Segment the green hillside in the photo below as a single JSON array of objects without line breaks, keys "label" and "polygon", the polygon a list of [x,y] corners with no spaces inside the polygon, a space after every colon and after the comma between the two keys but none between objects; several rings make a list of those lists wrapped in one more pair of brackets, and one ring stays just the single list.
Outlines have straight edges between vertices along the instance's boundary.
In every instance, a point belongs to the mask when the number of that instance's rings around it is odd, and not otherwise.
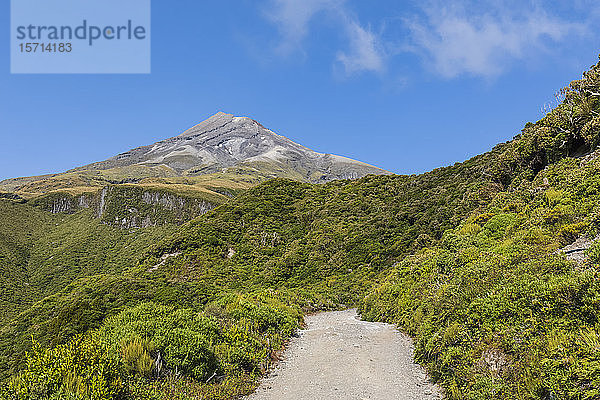
[{"label": "green hillside", "polygon": [[44,230],[50,227],[52,217],[46,213],[36,208],[10,200],[0,199],[0,213],[1,217],[0,230],[0,274],[1,278],[0,285],[0,317],[4,319],[12,314],[14,310],[23,307],[29,300],[29,293],[31,289],[29,279],[28,260],[32,251],[31,244],[42,235]]},{"label": "green hillside", "polygon": [[288,175],[292,178],[296,178],[292,171],[282,170],[272,165],[251,165],[238,167],[229,171],[196,176],[179,176],[164,167],[153,167],[135,166],[105,170],[83,171],[71,171],[59,174],[8,179],[0,182],[0,190],[28,199],[32,199],[46,194],[58,191],[67,192],[75,195],[88,192],[95,192],[108,185],[116,186],[121,185],[133,184],[143,187],[151,187],[172,190],[179,192],[194,193],[212,198],[236,194],[250,187],[275,176],[284,176]]},{"label": "green hillside", "polygon": [[[51,215],[29,204],[2,201],[3,216],[20,234],[11,235],[11,227],[0,232],[3,265],[11,279],[1,282],[10,299],[1,304],[5,314],[0,334],[0,354],[5,381],[4,397],[18,399],[114,399],[229,398],[250,391],[307,311],[359,305],[364,318],[395,323],[416,339],[416,356],[446,390],[449,399],[600,399],[600,287],[598,283],[600,218],[600,102],[600,63],[564,90],[566,100],[537,123],[530,123],[511,141],[463,163],[413,176],[370,176],[354,181],[336,181],[318,186],[279,178],[256,186],[180,227],[172,222],[134,230],[108,225],[85,209],[71,214]],[[31,282],[31,289],[18,291],[24,278]],[[568,256],[560,250],[575,243]]]},{"label": "green hillside", "polygon": [[[452,399],[523,398],[597,399],[600,395],[600,325],[599,242],[593,242],[600,233],[600,158],[600,151],[583,160],[568,158],[547,167],[532,181],[523,182],[498,196],[488,207],[465,220],[455,229],[447,231],[438,245],[423,249],[400,262],[388,275],[385,281],[366,296],[361,305],[363,316],[369,319],[396,323],[417,339],[416,351],[417,359],[428,366],[430,371],[449,391]],[[594,243],[585,253],[587,259],[580,262],[569,261],[559,249],[579,239],[580,243]]]}]

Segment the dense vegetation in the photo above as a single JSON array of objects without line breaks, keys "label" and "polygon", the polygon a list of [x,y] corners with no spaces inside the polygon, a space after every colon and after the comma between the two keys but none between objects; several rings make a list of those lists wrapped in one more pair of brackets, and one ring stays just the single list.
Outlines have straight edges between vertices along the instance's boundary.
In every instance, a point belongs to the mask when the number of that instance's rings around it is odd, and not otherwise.
[{"label": "dense vegetation", "polygon": [[[0,199],[4,224],[0,229],[0,259],[3,270],[3,325],[0,331],[1,369],[13,376],[5,382],[4,397],[16,399],[129,398],[227,398],[250,391],[254,382],[300,322],[303,311],[359,304],[365,318],[396,323],[417,339],[416,355],[454,399],[518,398],[523,399],[595,399],[600,397],[600,287],[598,283],[600,245],[593,241],[600,233],[600,153],[592,152],[600,142],[600,66],[596,66],[564,90],[565,101],[536,124],[528,123],[519,136],[474,159],[418,176],[376,176],[315,186],[279,178],[258,186],[179,228],[170,224],[152,228],[125,230],[106,225],[85,210],[72,215],[49,215],[29,205]],[[569,261],[559,249],[576,241],[590,244],[586,261]],[[32,289],[20,290],[23,281]]]},{"label": "dense vegetation", "polygon": [[27,275],[27,265],[31,252],[31,244],[35,238],[41,235],[44,228],[49,226],[50,216],[36,208],[6,200],[0,199],[0,213],[2,220],[0,224],[0,274],[2,278],[0,282],[0,317],[5,318],[11,315],[13,310],[20,307],[30,299],[27,293],[29,289]]},{"label": "dense vegetation", "polygon": [[[0,225],[0,321],[2,325],[0,332],[0,378],[20,365],[25,351],[31,346],[31,335],[35,334],[41,344],[48,345],[60,343],[73,334],[82,332],[99,324],[105,316],[118,311],[124,306],[155,296],[161,285],[137,279],[127,279],[119,274],[127,267],[134,264],[142,251],[161,238],[174,232],[177,228],[173,223],[136,230],[119,229],[106,224],[96,217],[93,210],[84,210],[72,215],[62,214],[51,214],[29,204],[0,199],[0,210],[2,218]],[[133,292],[141,287],[153,289]],[[66,291],[69,295],[61,296]]]},{"label": "dense vegetation", "polygon": [[[481,159],[476,159],[455,167],[440,169],[424,176],[398,177],[386,176],[368,177],[358,181],[340,181],[318,186],[278,179],[254,188],[202,218],[193,221],[151,249],[138,266],[139,272],[153,279],[157,277],[197,282],[216,282],[222,287],[237,289],[252,287],[312,287],[342,303],[353,303],[359,299],[369,282],[392,263],[395,258],[407,254],[415,244],[415,239],[426,242],[440,236],[443,231],[457,223],[466,212],[487,199],[492,188],[484,182],[472,178],[481,174]],[[167,255],[171,255],[160,268],[153,269]]]},{"label": "dense vegetation", "polygon": [[[153,399],[196,398],[221,398],[250,392],[255,377],[266,370],[287,337],[297,328],[300,321],[300,310],[281,301],[282,295],[267,291],[250,295],[228,294],[207,305],[201,313],[193,309],[160,305],[153,303],[142,303],[105,320],[100,328],[72,338],[64,344],[49,349],[36,345],[27,358],[25,370],[7,382],[6,394],[10,399],[77,398],[109,399],[114,398]],[[222,384],[210,384],[213,379]]]},{"label": "dense vegetation", "polygon": [[[294,304],[308,310],[329,308],[341,303],[355,304],[380,271],[386,269],[394,257],[409,253],[417,237],[426,242],[440,236],[443,230],[456,224],[469,209],[487,200],[494,189],[488,182],[472,179],[481,174],[482,162],[488,155],[453,167],[440,169],[421,177],[370,177],[354,182],[334,182],[324,185],[311,185],[280,179],[259,186],[181,228],[172,237],[166,234],[175,227],[169,225],[132,231],[124,231],[105,225],[84,210],[73,215],[53,216],[61,221],[34,248],[40,251],[28,258],[41,262],[32,275],[49,278],[49,282],[40,285],[47,296],[5,323],[0,333],[0,355],[5,373],[14,373],[24,365],[24,352],[32,347],[32,335],[42,349],[68,343],[69,338],[99,328],[106,316],[113,316],[144,301],[201,311],[224,292],[294,288]],[[55,258],[67,266],[63,274],[51,274]],[[147,248],[139,263],[128,262],[130,254],[142,253]],[[451,180],[455,186],[444,192],[437,189]]]},{"label": "dense vegetation", "polygon": [[424,249],[400,262],[384,283],[369,294],[362,303],[363,317],[397,323],[417,339],[417,359],[428,365],[430,372],[449,389],[449,397],[454,399],[521,398],[597,399],[600,395],[600,292],[597,245],[590,250],[590,260],[580,264],[568,260],[556,250],[582,236],[592,239],[599,234],[600,178],[600,159],[595,158],[586,164],[569,158],[547,168],[532,182],[523,183],[512,192],[499,196],[481,213],[472,215],[457,228],[446,232],[439,244]]},{"label": "dense vegetation", "polygon": [[[141,250],[177,229],[173,223],[134,231],[114,228],[93,217],[91,211],[85,210],[74,215],[50,215],[26,204],[18,204],[5,200],[0,200],[0,207],[3,213],[0,236],[0,247],[3,261],[2,290],[11,290],[21,297],[3,294],[2,301],[8,303],[1,310],[3,315],[11,315],[29,305],[34,301],[61,290],[75,279],[103,272],[120,272],[127,266],[132,265],[139,256]],[[11,289],[14,285],[18,285],[18,289]]]},{"label": "dense vegetation", "polygon": [[[495,197],[489,205],[475,212],[455,229],[446,231],[439,243],[421,250],[397,264],[384,283],[367,295],[362,304],[363,315],[371,319],[395,322],[417,339],[416,356],[448,390],[448,397],[454,399],[516,398],[521,399],[600,399],[600,243],[593,240],[600,235],[600,150],[583,157],[571,158],[597,146],[600,136],[599,101],[600,78],[597,65],[580,81],[573,82],[566,94],[565,102],[536,124],[528,125],[521,136],[511,143],[503,154],[505,171],[518,171],[506,190]],[[585,260],[569,261],[558,249],[579,239],[579,243],[592,243]]]}]

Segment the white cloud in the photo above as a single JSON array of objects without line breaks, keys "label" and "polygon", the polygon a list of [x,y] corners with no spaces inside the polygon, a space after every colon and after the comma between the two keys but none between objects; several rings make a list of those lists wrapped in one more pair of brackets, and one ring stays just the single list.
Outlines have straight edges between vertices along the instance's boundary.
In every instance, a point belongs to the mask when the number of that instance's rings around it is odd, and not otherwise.
[{"label": "white cloud", "polygon": [[515,60],[524,60],[534,52],[560,41],[570,34],[581,34],[586,30],[583,24],[572,23],[547,15],[539,9],[532,9],[525,13],[521,11],[518,16],[506,9],[489,10],[482,14],[467,13],[458,8],[428,7],[424,18],[407,21],[413,50],[423,55],[427,63],[438,73],[444,77],[451,78],[464,74],[469,74],[486,77],[501,75]]},{"label": "white cloud", "polygon": [[342,64],[347,75],[350,75],[364,71],[380,72],[384,69],[385,61],[385,54],[377,35],[369,29],[363,27],[355,17],[349,13],[346,7],[346,0],[271,0],[269,10],[266,14],[269,20],[276,24],[281,34],[281,41],[277,51],[283,54],[288,54],[302,48],[303,41],[309,33],[310,24],[314,17],[321,13],[328,14],[344,34],[348,44],[348,49],[337,53],[336,60]]},{"label": "white cloud", "polygon": [[338,52],[337,59],[345,68],[346,74],[350,75],[357,72],[366,71],[381,72],[384,68],[384,53],[377,36],[371,31],[364,28],[354,21],[349,21],[347,25],[348,34],[350,42],[350,52]]},{"label": "white cloud", "polygon": [[[448,79],[468,75],[490,78],[503,74],[517,62],[526,62],[537,59],[539,52],[554,50],[556,46],[566,43],[571,37],[584,35],[595,11],[600,14],[600,7],[594,7],[596,0],[574,0],[579,6],[565,3],[552,16],[536,5],[538,1],[524,2],[520,0],[462,0],[450,3],[444,0],[421,0],[420,15],[402,19],[392,15],[378,22],[389,25],[392,20],[398,23],[390,29],[395,32],[395,38],[391,39],[389,28],[384,32],[375,32],[370,27],[360,23],[359,17],[350,11],[350,0],[266,0],[270,10],[265,13],[270,21],[277,26],[280,33],[278,52],[284,56],[304,51],[303,45],[310,33],[311,25],[317,17],[327,18],[332,27],[340,32],[344,42],[339,49],[334,50],[331,61],[343,69],[346,76],[364,72],[382,73],[388,69],[388,64],[394,57],[399,58],[407,53],[416,53],[420,55],[425,65],[438,75]],[[587,9],[587,22],[570,22],[561,17],[567,9]],[[382,38],[386,32],[387,41]]]},{"label": "white cloud", "polygon": [[296,49],[300,46],[303,40],[307,35],[309,30],[309,25],[314,16],[319,13],[325,11],[333,11],[341,9],[343,7],[345,0],[271,0],[269,9],[266,13],[267,18],[278,26],[282,38],[279,50],[287,53]]}]

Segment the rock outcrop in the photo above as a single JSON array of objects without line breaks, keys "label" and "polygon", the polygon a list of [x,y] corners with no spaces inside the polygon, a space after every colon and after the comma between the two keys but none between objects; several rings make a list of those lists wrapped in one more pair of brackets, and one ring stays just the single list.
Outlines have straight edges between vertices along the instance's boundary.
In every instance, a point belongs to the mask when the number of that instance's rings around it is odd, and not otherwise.
[{"label": "rock outcrop", "polygon": [[586,252],[592,245],[596,240],[600,239],[600,237],[592,238],[585,236],[580,236],[575,242],[559,250],[563,252],[568,260],[574,261],[580,266],[584,266],[588,262],[588,258]]},{"label": "rock outcrop", "polygon": [[73,214],[82,210],[91,209],[92,215],[107,224],[125,229],[142,228],[170,223],[181,224],[207,212],[217,205],[201,198],[181,195],[159,190],[130,185],[108,186],[95,193],[85,193],[78,195],[73,195],[66,192],[56,192],[31,200],[31,204],[54,214]]}]

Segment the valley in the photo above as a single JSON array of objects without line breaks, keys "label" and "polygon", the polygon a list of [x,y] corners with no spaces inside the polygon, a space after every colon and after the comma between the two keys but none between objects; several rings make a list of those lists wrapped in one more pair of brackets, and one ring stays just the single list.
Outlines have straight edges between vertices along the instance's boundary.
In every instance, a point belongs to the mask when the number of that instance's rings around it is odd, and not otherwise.
[{"label": "valley", "polygon": [[[364,320],[393,324],[414,339],[414,356],[449,399],[597,399],[600,395],[600,243],[600,152],[600,63],[569,85],[563,102],[536,123],[528,123],[515,138],[469,160],[419,175],[397,175],[354,160],[317,153],[272,132],[255,121],[221,113],[176,137],[60,174],[6,180],[0,183],[0,317],[0,399],[188,399],[192,398],[227,399],[252,393],[308,313],[356,308]],[[563,249],[581,239],[590,243],[579,262],[567,259]]]}]

